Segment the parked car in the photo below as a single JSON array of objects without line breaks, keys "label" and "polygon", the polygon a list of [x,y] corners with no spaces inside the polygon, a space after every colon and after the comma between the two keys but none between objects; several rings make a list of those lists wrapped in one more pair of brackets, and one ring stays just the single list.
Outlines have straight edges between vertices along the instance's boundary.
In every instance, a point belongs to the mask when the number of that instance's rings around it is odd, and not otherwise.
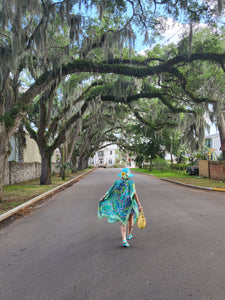
[{"label": "parked car", "polygon": [[188,173],[190,175],[199,175],[199,167],[197,166],[190,166],[186,168],[186,173]]}]

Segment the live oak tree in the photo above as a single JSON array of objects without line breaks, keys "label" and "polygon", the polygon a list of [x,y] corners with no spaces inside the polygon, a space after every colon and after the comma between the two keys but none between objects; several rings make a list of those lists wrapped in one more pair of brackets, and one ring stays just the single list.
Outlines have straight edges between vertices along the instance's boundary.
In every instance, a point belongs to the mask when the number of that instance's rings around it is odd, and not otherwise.
[{"label": "live oak tree", "polygon": [[93,103],[97,101],[96,99],[88,96],[92,86],[95,86],[99,83],[95,82],[88,85],[83,83],[84,77],[81,73],[80,76],[73,76],[59,86],[56,92],[57,83],[55,84],[48,90],[43,93],[40,98],[38,97],[31,108],[24,121],[26,128],[30,135],[38,145],[41,156],[41,169],[40,184],[51,184],[51,157],[56,149],[66,142],[69,132],[73,131],[72,142],[70,152],[70,157],[71,157],[76,139],[80,132],[82,124],[82,119],[88,108],[90,109],[90,103]]},{"label": "live oak tree", "polygon": [[[10,151],[10,145],[9,140],[15,131],[33,99],[44,91],[49,85],[53,84],[55,80],[59,80],[62,76],[60,69],[63,62],[67,62],[81,55],[81,49],[87,54],[96,46],[100,47],[107,39],[107,30],[102,34],[96,34],[92,37],[83,35],[82,40],[84,47],[81,48],[79,39],[87,23],[82,15],[83,7],[79,7],[79,4],[83,4],[87,8],[94,5],[100,8],[102,19],[103,4],[107,6],[111,1],[107,3],[95,3],[70,0],[54,1],[35,0],[31,2],[26,0],[7,1],[2,0],[0,4],[0,20],[1,24],[0,37],[0,52],[1,56],[0,75],[0,158],[1,163],[0,168],[1,174],[0,191],[3,183],[4,170]],[[34,85],[26,87],[27,91],[23,94],[23,90],[20,84],[20,77],[24,70],[29,70]],[[46,80],[46,74],[40,78],[41,74],[51,71],[56,74],[50,80]],[[111,14],[119,7],[117,1],[111,6]],[[125,28],[126,35],[130,31]],[[124,30],[120,28],[121,35]],[[102,41],[100,35],[104,36]],[[58,67],[59,72],[55,71]],[[111,38],[113,34],[111,31]]]},{"label": "live oak tree", "polygon": [[[171,164],[173,164],[173,158],[177,153],[180,146],[183,142],[182,138],[182,134],[184,123],[183,121],[185,117],[184,113],[175,113],[170,110],[170,108],[163,104],[159,99],[155,98],[156,99],[142,99],[134,103],[132,110],[137,119],[136,123],[142,129],[143,133],[143,138],[144,136],[147,143],[149,137],[151,140],[153,136],[158,136],[160,141],[161,145],[166,152],[170,154],[171,158]],[[140,153],[136,151],[137,156],[141,158],[147,157],[147,153],[144,153],[144,148],[142,148]],[[148,137],[150,130],[152,136]],[[191,113],[186,113],[188,117]],[[159,148],[159,152],[162,150]]]},{"label": "live oak tree", "polygon": [[[199,91],[209,97],[213,97],[219,100],[212,105],[207,107],[208,108],[207,112],[209,117],[211,121],[215,124],[219,131],[221,145],[225,144],[225,117],[224,113],[225,109],[225,99],[224,97],[225,87],[224,70],[219,66],[211,66],[210,62],[206,62],[198,67],[198,72],[202,69],[204,69],[204,73],[202,75],[198,73],[196,76],[201,83],[201,88],[200,86]],[[218,31],[216,30],[210,34],[206,30],[199,33],[202,43],[198,43],[198,47],[202,47],[207,48],[211,51],[216,51],[223,54],[225,46],[225,34],[224,29],[218,29]],[[225,151],[222,149],[222,157],[225,161]],[[219,34],[217,33],[219,30]]]},{"label": "live oak tree", "polygon": [[[133,85],[129,82],[124,81],[124,85],[128,87],[128,90],[122,89],[120,94],[118,88],[116,90],[114,86],[110,85],[98,86],[94,91],[96,95],[101,94],[101,99],[104,101],[109,101],[129,103],[140,98],[152,98],[157,97],[174,113],[178,113],[185,112],[195,114],[195,118],[197,113],[196,107],[203,102],[216,102],[206,98],[198,97],[191,91],[187,89],[188,86],[187,79],[185,85],[186,87],[185,93],[183,87],[183,78],[182,73],[177,70],[172,70],[169,75],[167,73],[167,79],[162,80],[161,84],[160,89],[155,88],[154,85],[149,85],[145,82],[144,88],[142,88],[138,94],[134,84]],[[198,133],[204,133],[203,126],[198,127],[198,124],[205,125],[202,121],[203,119],[196,122],[197,118],[191,125],[190,120],[194,118],[189,117],[188,122],[188,126],[185,127],[189,129],[184,131],[185,134],[184,137],[187,138],[187,144],[194,145],[199,148],[202,143],[204,135]],[[198,137],[196,144],[193,143],[192,136]],[[165,81],[168,81],[168,78],[171,82],[170,85],[165,85]],[[113,90],[112,89],[118,93],[117,95],[109,92]],[[138,112],[136,108],[135,115],[138,116]],[[182,100],[185,103],[187,108],[182,104]],[[178,89],[178,80],[179,84],[180,89]],[[122,86],[120,80],[120,88]],[[194,109],[190,109],[191,105]],[[171,118],[169,115],[166,117]],[[166,75],[166,72],[162,73]],[[190,104],[192,100],[193,104]],[[140,120],[140,114],[139,117]]]},{"label": "live oak tree", "polygon": [[[23,97],[25,90],[29,91],[29,86],[25,88],[21,85],[21,76],[26,70],[30,75],[31,81],[35,82],[41,73],[54,68],[64,62],[69,53],[69,44],[76,39],[73,33],[76,33],[81,22],[80,18],[75,15],[71,15],[71,1],[59,1],[57,2],[36,0],[32,1],[21,0],[9,1],[2,0],[0,4],[0,20],[1,24],[0,35],[0,53],[1,57],[0,68],[0,159],[0,201],[1,199],[1,189],[3,182],[4,170],[10,151],[10,145],[9,140],[16,130],[33,99],[44,91],[48,84],[44,82],[40,83],[39,87],[33,95]],[[68,29],[68,33],[64,31],[65,25]],[[70,51],[73,51],[76,46],[75,44]]]},{"label": "live oak tree", "polygon": [[152,167],[152,162],[157,156],[164,157],[165,151],[163,147],[162,148],[163,143],[163,139],[161,135],[160,134],[156,134],[150,127],[144,127],[146,126],[140,123],[136,125],[135,125],[134,129],[136,133],[135,136],[136,136],[135,141],[132,146],[133,146],[133,150],[136,155],[138,159],[142,156],[144,157],[144,161],[149,162],[150,162],[149,167],[150,172]]},{"label": "live oak tree", "polygon": [[[2,0],[0,4],[1,27],[0,32],[0,50],[1,54],[0,71],[0,173],[0,191],[3,183],[4,170],[10,151],[9,139],[15,131],[35,97],[48,93],[49,88],[66,75],[79,72],[118,74],[141,78],[165,72],[175,72],[178,64],[186,64],[198,60],[210,60],[223,67],[224,54],[209,53],[200,53],[184,55],[173,57],[164,62],[160,61],[154,66],[144,64],[138,66],[132,64],[129,59],[130,67],[123,58],[124,54],[122,50],[125,44],[131,46],[134,39],[134,32],[132,28],[132,22],[138,24],[140,30],[145,33],[145,42],[152,41],[148,36],[149,28],[153,31],[160,22],[160,13],[163,7],[166,12],[177,18],[181,7],[185,12],[189,20],[197,21],[206,16],[213,6],[207,7],[203,5],[199,6],[195,1],[186,2],[180,1],[175,5],[170,1],[160,3],[147,1],[80,1],[70,0],[52,1],[36,0],[32,1],[24,0],[18,0],[12,1]],[[96,16],[100,17],[100,27],[94,27],[95,20],[87,17],[85,22],[84,8],[94,7],[100,10],[95,10]],[[33,83],[24,90],[20,83],[21,74],[25,71],[29,71]],[[223,9],[220,2],[213,2],[220,13]],[[109,61],[116,57],[120,58],[120,61]],[[131,10],[131,14],[127,16],[128,5]],[[100,62],[104,58],[105,62]]]},{"label": "live oak tree", "polygon": [[95,153],[103,147],[105,147],[105,143],[110,144],[115,143],[113,144],[118,144],[118,135],[119,131],[123,128],[121,120],[122,115],[125,116],[121,109],[115,106],[110,103],[105,103],[99,99],[100,101],[96,106],[89,111],[82,123],[82,129],[76,143],[73,155],[74,161],[78,156],[79,160],[77,163],[78,165],[78,171],[88,167],[88,159],[94,156]]},{"label": "live oak tree", "polygon": [[[106,49],[111,58],[112,50],[114,46],[121,51],[123,46],[128,41],[130,45],[134,35],[130,25],[133,18],[141,18],[140,12],[135,12],[136,6],[140,6],[139,2],[135,3],[131,2],[133,15],[124,20],[120,17],[125,14],[126,1],[80,1],[70,0],[52,1],[36,0],[32,1],[22,0],[10,1],[2,0],[0,4],[0,20],[1,24],[0,37],[0,52],[1,56],[0,75],[0,162],[1,160],[0,168],[1,174],[0,191],[3,183],[4,170],[10,151],[10,145],[9,140],[18,127],[20,122],[34,98],[42,93],[63,76],[61,67],[62,63],[70,61],[81,57],[85,59],[93,57],[92,49]],[[27,70],[28,70],[34,84],[27,88],[25,94],[20,84],[20,75]],[[85,14],[85,10],[96,8],[95,15],[100,17],[100,27],[95,27],[96,20]],[[140,22],[144,25],[144,20]]]},{"label": "live oak tree", "polygon": [[[205,101],[201,104],[202,110],[217,127],[220,135],[221,146],[225,141],[225,124],[224,115],[225,103],[224,94],[225,90],[224,69],[223,64],[221,65],[214,64],[210,61],[198,61],[194,62],[189,65],[181,67],[180,69],[188,82],[188,87],[192,93],[204,97]],[[197,30],[193,36],[192,47],[192,53],[202,51],[202,53],[217,53],[219,54],[224,53],[225,43],[225,33],[223,28],[219,28],[215,27]],[[183,46],[187,43],[187,37],[182,40]],[[223,151],[223,160],[225,160],[225,151]],[[209,99],[214,99],[217,101],[210,102]],[[182,47],[184,52],[186,48]]]}]

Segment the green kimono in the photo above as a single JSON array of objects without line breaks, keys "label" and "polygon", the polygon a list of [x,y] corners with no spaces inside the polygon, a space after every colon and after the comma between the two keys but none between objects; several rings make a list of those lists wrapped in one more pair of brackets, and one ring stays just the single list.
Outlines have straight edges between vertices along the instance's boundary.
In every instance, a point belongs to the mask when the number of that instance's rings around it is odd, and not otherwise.
[{"label": "green kimono", "polygon": [[138,206],[134,198],[135,190],[135,182],[131,179],[120,179],[115,181],[115,182],[107,192],[106,196],[103,200],[99,202],[98,211],[98,216],[101,220],[104,217],[106,217],[109,223],[114,223],[119,221],[123,224],[126,225],[128,221],[130,214],[134,214],[134,224],[138,217]]}]

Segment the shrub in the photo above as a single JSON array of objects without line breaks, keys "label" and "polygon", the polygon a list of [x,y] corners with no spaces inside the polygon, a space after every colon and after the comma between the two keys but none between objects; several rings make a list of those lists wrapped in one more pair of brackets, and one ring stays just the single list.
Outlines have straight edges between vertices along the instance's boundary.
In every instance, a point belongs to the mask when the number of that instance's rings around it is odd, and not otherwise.
[{"label": "shrub", "polygon": [[162,170],[168,170],[169,166],[166,160],[163,159],[159,157],[158,157],[154,159],[153,159],[152,163],[152,167],[153,169]]},{"label": "shrub", "polygon": [[186,164],[174,164],[171,166],[173,170],[187,170],[185,169],[189,166]]}]

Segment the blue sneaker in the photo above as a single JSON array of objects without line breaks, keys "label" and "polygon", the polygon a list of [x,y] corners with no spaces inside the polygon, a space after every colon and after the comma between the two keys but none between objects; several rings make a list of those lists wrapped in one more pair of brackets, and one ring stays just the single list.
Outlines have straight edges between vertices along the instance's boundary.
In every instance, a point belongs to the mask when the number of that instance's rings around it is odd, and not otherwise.
[{"label": "blue sneaker", "polygon": [[125,247],[129,247],[131,245],[126,241],[124,239],[122,245]]},{"label": "blue sneaker", "polygon": [[127,240],[131,240],[133,238],[132,234],[131,234],[127,236]]}]

